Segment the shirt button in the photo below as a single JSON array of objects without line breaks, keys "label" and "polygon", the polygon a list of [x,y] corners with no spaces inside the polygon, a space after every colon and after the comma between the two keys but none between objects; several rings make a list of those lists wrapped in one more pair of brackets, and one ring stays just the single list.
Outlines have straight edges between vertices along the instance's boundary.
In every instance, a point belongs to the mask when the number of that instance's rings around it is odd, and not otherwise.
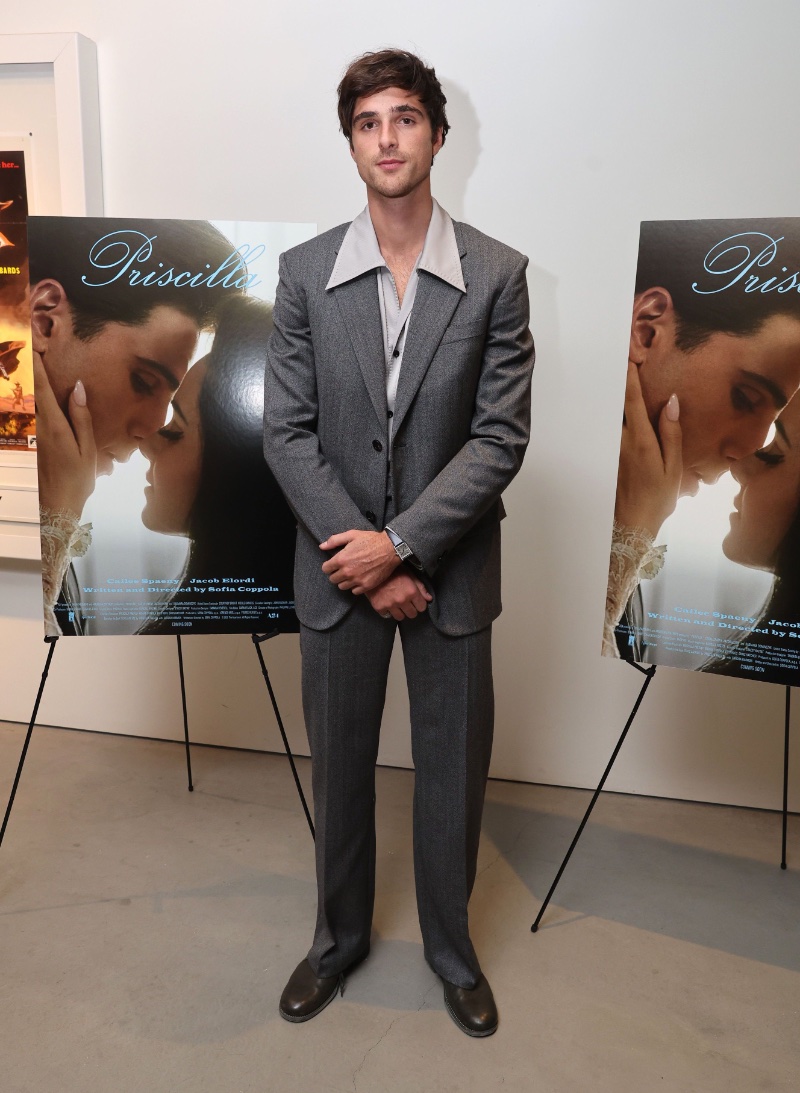
[{"label": "shirt button", "polygon": [[367,510],[364,514],[368,521],[374,524],[377,518],[374,512]]},{"label": "shirt button", "polygon": [[387,504],[392,502],[392,497],[391,495],[387,495],[385,500]]},{"label": "shirt button", "polygon": [[373,440],[372,445],[376,452],[380,452],[384,449],[382,443],[378,440]]},{"label": "shirt button", "polygon": [[393,417],[393,412],[392,410],[388,410],[387,413],[388,417],[391,418]]},{"label": "shirt button", "polygon": [[398,358],[400,355],[400,351],[397,349],[395,349],[392,354],[393,358]]}]

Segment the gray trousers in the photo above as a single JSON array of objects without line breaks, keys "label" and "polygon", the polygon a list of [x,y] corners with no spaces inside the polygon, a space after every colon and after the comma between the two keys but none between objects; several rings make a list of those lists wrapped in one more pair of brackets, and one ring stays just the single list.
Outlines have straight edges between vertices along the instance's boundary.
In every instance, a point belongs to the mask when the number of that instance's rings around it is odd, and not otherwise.
[{"label": "gray trousers", "polygon": [[380,618],[365,597],[358,597],[353,609],[337,626],[323,632],[301,627],[304,711],[311,752],[315,816],[318,916],[309,961],[317,976],[334,976],[365,955],[369,949],[375,882],[375,768],[389,663],[396,630],[400,630],[410,704],[413,763],[415,768],[414,813],[414,861],[418,911],[426,959],[443,980],[471,989],[480,977],[480,967],[469,936],[467,906],[474,882],[484,795],[491,751],[494,709],[491,660],[491,627],[461,638],[439,634],[426,613],[401,623]]}]

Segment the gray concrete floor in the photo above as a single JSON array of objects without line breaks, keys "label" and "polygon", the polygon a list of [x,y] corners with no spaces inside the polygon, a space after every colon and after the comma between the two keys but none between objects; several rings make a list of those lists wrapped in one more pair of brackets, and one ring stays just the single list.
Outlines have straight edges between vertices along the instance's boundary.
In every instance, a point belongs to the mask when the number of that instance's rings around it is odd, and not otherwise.
[{"label": "gray concrete floor", "polygon": [[[789,872],[778,870],[779,818],[776,814],[613,795],[603,797],[537,935],[528,931],[588,799],[583,791],[493,782],[488,793],[478,878],[471,908],[473,937],[501,1009],[501,1029],[488,1040],[469,1040],[454,1027],[444,1010],[439,982],[423,961],[416,917],[410,854],[410,772],[378,770],[378,894],[372,955],[349,979],[346,993],[307,1025],[282,1022],[275,1007],[284,982],[309,945],[315,910],[312,846],[286,761],[281,757],[205,748],[194,751],[196,791],[186,793],[182,749],[174,744],[37,727],[0,860],[0,959],[2,963],[0,1090],[4,1093],[371,1093],[519,1090],[540,1093],[750,1093],[800,1089],[800,929],[800,822],[791,819]],[[20,726],[0,723],[0,797],[5,801],[24,735]]]}]

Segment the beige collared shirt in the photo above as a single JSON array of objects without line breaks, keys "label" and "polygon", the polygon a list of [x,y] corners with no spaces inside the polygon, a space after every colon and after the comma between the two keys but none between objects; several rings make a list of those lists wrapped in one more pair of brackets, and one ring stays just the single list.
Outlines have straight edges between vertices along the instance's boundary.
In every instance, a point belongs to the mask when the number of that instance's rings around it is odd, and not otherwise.
[{"label": "beige collared shirt", "polygon": [[393,277],[381,253],[367,206],[351,223],[344,238],[326,289],[331,289],[375,268],[378,282],[378,295],[384,341],[387,407],[390,420],[393,413],[404,348],[418,285],[418,271],[423,270],[447,282],[462,292],[466,292],[452,219],[434,199],[433,210],[423,247],[408,282],[401,306]]}]

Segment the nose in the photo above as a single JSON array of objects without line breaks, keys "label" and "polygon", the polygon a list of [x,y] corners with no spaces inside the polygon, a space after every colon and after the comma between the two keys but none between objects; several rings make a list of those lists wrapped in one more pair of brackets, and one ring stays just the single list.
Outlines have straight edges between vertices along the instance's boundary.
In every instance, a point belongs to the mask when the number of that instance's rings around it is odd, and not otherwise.
[{"label": "nose", "polygon": [[390,119],[383,119],[380,124],[379,139],[379,147],[384,151],[392,148],[397,145],[396,134]]},{"label": "nose", "polygon": [[730,473],[737,483],[744,484],[761,465],[754,455],[748,455],[747,457],[735,460],[730,464]]},{"label": "nose", "polygon": [[141,446],[141,442],[153,436],[164,424],[169,406],[169,398],[149,400],[147,404],[140,405],[130,423],[129,436],[134,442],[134,446]]},{"label": "nose", "polygon": [[153,463],[154,455],[153,437],[158,435],[154,434],[142,439],[139,443],[138,447],[144,457]]},{"label": "nose", "polygon": [[753,421],[739,426],[730,433],[723,447],[723,455],[730,461],[744,460],[764,445],[775,415],[771,414],[768,416],[760,417]]}]

